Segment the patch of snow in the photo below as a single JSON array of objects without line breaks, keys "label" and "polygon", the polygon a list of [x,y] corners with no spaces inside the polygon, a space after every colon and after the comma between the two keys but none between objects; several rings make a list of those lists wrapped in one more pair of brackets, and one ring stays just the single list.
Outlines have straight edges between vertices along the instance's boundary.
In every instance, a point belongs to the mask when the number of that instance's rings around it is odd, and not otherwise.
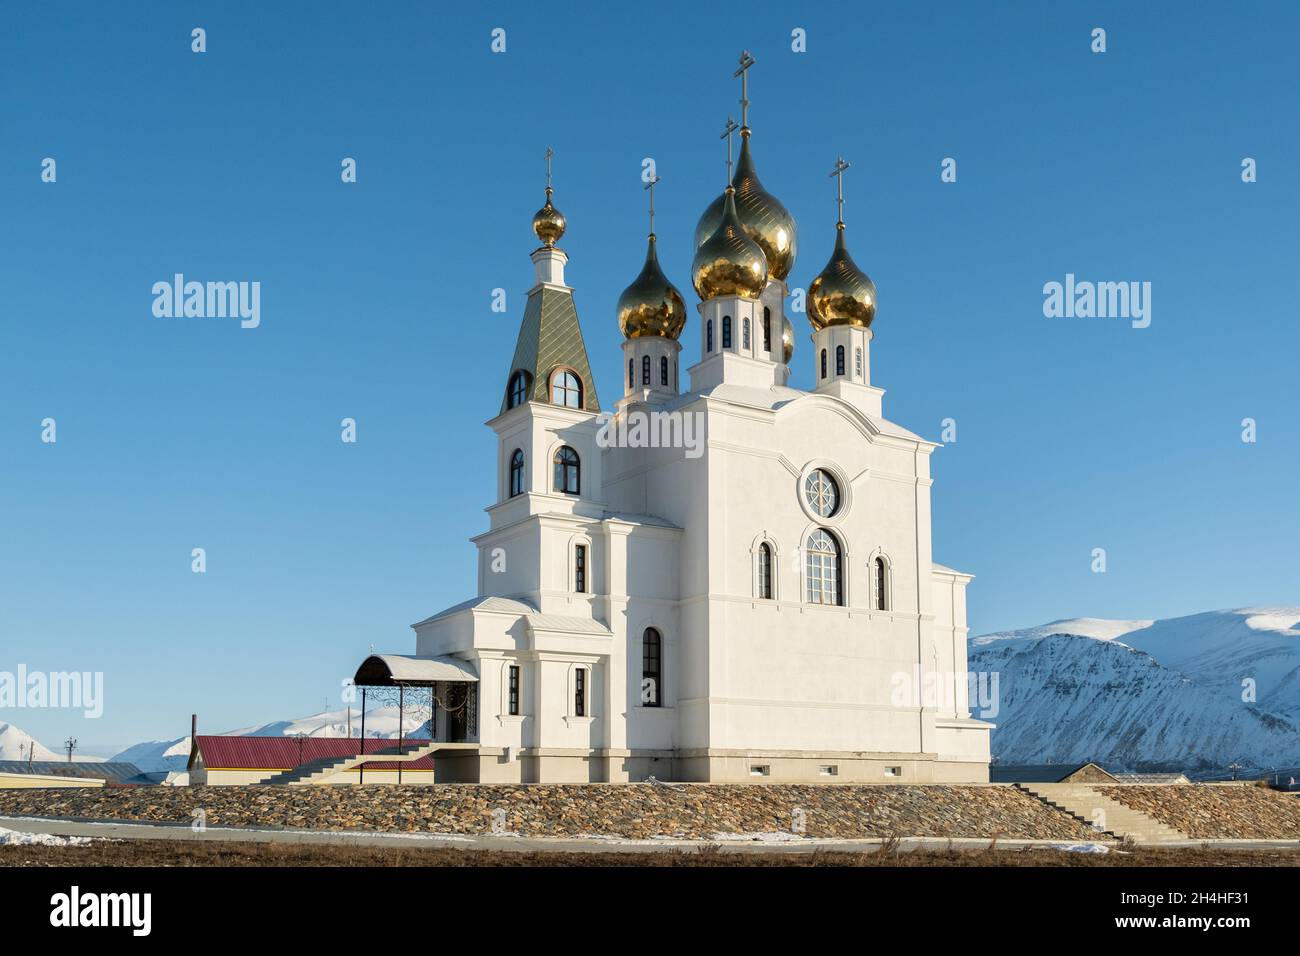
[{"label": "patch of snow", "polygon": [[808,838],[802,835],[786,831],[765,831],[761,832],[721,833],[713,833],[709,835],[708,839],[719,842],[738,842],[782,843],[803,842]]},{"label": "patch of snow", "polygon": [[41,833],[29,833],[0,828],[0,845],[36,845],[57,846],[88,845],[91,841],[90,837],[70,837]]}]

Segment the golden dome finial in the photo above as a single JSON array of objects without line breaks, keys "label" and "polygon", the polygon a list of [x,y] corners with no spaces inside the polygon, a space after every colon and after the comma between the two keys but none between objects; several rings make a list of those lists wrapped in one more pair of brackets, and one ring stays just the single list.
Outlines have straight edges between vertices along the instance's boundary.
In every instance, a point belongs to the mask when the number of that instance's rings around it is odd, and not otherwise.
[{"label": "golden dome finial", "polygon": [[692,267],[693,285],[703,301],[722,296],[739,296],[756,300],[766,287],[768,276],[768,264],[761,246],[747,235],[738,216],[735,201],[735,189],[729,185],[724,193],[722,217],[715,231],[697,248]]},{"label": "golden dome finial", "polygon": [[687,319],[686,305],[681,293],[665,276],[657,259],[656,238],[653,232],[648,236],[647,251],[644,266],[637,278],[625,289],[618,300],[617,311],[619,326],[624,337],[629,339],[645,336],[661,336],[675,340],[683,330]]},{"label": "golden dome finial", "polygon": [[[760,245],[767,260],[771,277],[784,281],[792,270],[797,252],[797,227],[794,219],[779,200],[766,191],[757,177],[750,148],[751,131],[747,121],[748,98],[747,91],[747,71],[755,62],[747,51],[742,55],[736,75],[742,78],[742,114],[740,155],[732,177],[730,160],[731,134],[736,128],[730,118],[723,137],[728,139],[728,182],[735,187],[735,202],[739,219],[746,233]],[[713,235],[721,222],[723,199],[720,195],[703,213],[696,227],[695,243],[698,248]]]},{"label": "golden dome finial", "polygon": [[654,188],[662,178],[655,174],[644,187],[649,193],[649,216],[650,228],[645,262],[642,271],[620,296],[617,307],[618,322],[622,333],[627,339],[655,335],[677,340],[684,327],[687,317],[685,301],[677,288],[667,279],[658,262],[654,224]]},{"label": "golden dome finial", "polygon": [[553,188],[552,187],[551,160],[554,155],[554,150],[547,146],[545,155],[547,174],[546,201],[543,207],[534,215],[532,223],[533,230],[545,247],[554,247],[556,243],[563,235],[566,229],[565,217],[552,203]]},{"label": "golden dome finial", "polygon": [[828,264],[808,287],[806,304],[808,320],[816,331],[828,326],[843,325],[867,328],[872,324],[876,310],[876,290],[873,282],[856,264],[847,250],[842,212],[843,208],[842,174],[850,165],[840,157],[830,175],[837,178],[837,235],[834,250]]}]

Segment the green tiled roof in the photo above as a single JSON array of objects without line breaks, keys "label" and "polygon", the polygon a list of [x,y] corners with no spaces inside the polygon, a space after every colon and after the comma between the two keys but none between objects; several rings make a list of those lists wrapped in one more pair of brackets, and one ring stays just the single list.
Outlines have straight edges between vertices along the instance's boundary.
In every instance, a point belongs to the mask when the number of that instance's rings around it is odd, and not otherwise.
[{"label": "green tiled roof", "polygon": [[[549,376],[554,369],[562,366],[574,370],[582,381],[584,409],[598,413],[600,407],[575,306],[570,292],[542,286],[529,294],[511,366],[506,378],[506,387],[516,371],[523,370],[531,375],[530,401],[549,402]],[[508,392],[502,399],[502,413],[508,408]]]}]

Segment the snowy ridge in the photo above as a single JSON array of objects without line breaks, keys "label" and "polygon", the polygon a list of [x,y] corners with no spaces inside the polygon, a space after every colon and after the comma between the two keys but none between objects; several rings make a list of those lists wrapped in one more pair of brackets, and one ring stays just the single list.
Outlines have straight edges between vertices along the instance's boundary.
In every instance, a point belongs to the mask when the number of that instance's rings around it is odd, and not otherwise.
[{"label": "snowy ridge", "polygon": [[1300,764],[1300,607],[1223,610],[1154,621],[1112,621],[1083,618],[972,638],[969,669],[1000,673],[1000,702],[991,744],[996,761],[1007,764],[1099,761],[1118,769],[1175,768],[1203,775],[1219,774],[1233,761],[1255,770]]}]

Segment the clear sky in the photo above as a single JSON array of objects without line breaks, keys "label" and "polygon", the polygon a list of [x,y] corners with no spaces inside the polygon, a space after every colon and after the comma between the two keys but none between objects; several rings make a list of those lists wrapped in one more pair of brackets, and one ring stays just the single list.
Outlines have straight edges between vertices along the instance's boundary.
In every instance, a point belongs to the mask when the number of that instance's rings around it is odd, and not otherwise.
[{"label": "clear sky", "polygon": [[[807,286],[834,243],[834,157],[843,153],[850,249],[880,289],[871,367],[890,419],[937,441],[945,417],[957,420],[957,441],[934,454],[935,560],[974,573],[969,620],[974,633],[1074,616],[1161,617],[1220,607],[1300,601],[1296,277],[1300,249],[1295,5],[953,3],[541,4],[119,3],[5,4],[0,32],[0,668],[104,671],[105,716],[93,722],[65,711],[0,710],[44,742],[124,743],[185,733],[192,710],[210,732],[338,707],[340,683],[369,649],[411,650],[409,624],[475,593],[472,535],[484,530],[494,483],[494,436],[482,423],[496,414],[532,270],[530,218],[543,199],[545,146],[555,148],[556,202],[570,220],[563,248],[604,406],[621,394],[615,302],[644,257],[643,157],[657,160],[660,259],[693,305],[688,272],[695,219],[724,183],[723,121],[738,110],[734,64],[743,47],[757,57],[749,88],[757,170],[801,224],[793,286]],[[151,286],[179,272],[193,279],[261,282],[261,326],[244,330],[232,319],[154,318]],[[1042,288],[1066,277],[1152,283],[1150,328],[1117,318],[1045,318]],[[798,316],[794,385],[813,382],[806,323]],[[342,418],[357,419],[358,443],[340,442]],[[191,28],[207,29],[207,53],[191,53]],[[340,182],[342,158],[356,158],[358,183]],[[489,310],[495,287],[508,290],[509,313]],[[683,361],[699,355],[693,309]],[[944,157],[957,160],[957,183],[939,181]],[[1092,28],[1106,28],[1106,53],[1090,52]],[[1242,183],[1242,158],[1257,160],[1258,182]],[[1091,572],[1093,548],[1107,549],[1107,573]],[[44,418],[57,420],[57,444],[41,443]],[[194,547],[206,549],[207,573],[190,572]],[[1244,417],[1258,421],[1258,442],[1241,441]],[[494,27],[506,29],[506,53],[489,50]],[[57,182],[41,182],[43,158],[57,160]],[[792,29],[806,29],[807,52],[791,52]]]}]

